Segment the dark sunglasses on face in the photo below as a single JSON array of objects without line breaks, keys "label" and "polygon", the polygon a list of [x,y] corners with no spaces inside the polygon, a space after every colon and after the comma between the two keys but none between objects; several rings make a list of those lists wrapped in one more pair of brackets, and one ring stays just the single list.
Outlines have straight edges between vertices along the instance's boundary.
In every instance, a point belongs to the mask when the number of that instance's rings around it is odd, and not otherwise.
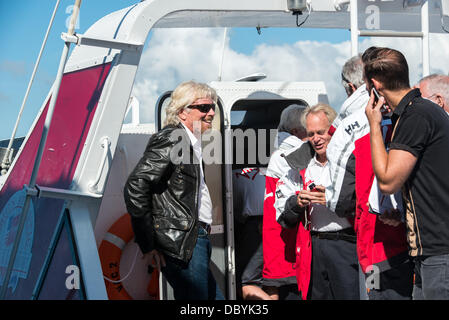
[{"label": "dark sunglasses on face", "polygon": [[194,109],[196,109],[203,113],[208,113],[210,110],[211,108],[214,112],[215,110],[215,104],[199,104],[197,105],[191,105],[187,106],[187,108]]}]

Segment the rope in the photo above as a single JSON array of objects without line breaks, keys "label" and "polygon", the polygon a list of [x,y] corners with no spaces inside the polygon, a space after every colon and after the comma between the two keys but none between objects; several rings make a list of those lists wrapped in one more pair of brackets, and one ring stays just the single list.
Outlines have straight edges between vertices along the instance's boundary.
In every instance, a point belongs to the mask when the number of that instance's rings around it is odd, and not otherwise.
[{"label": "rope", "polygon": [[124,281],[128,278],[132,271],[133,271],[137,256],[139,251],[139,247],[137,247],[135,256],[133,262],[127,275],[123,278],[119,280],[113,280],[109,278],[104,275],[103,274],[104,279],[105,279],[110,282],[114,284],[123,282]]}]

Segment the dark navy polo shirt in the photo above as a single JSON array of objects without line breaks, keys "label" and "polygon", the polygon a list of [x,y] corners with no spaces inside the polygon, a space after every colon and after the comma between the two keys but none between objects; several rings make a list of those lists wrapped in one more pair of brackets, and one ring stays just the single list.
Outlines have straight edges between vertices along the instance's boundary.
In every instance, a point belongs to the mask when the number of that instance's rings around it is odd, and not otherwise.
[{"label": "dark navy polo shirt", "polygon": [[417,158],[416,164],[407,181],[409,184],[414,201],[416,213],[416,227],[418,250],[418,255],[439,255],[449,253],[449,117],[443,109],[429,100],[422,98],[419,89],[413,89],[401,101],[394,111],[392,117],[393,127],[400,117],[394,137],[390,144],[390,149],[396,149],[408,151]]}]

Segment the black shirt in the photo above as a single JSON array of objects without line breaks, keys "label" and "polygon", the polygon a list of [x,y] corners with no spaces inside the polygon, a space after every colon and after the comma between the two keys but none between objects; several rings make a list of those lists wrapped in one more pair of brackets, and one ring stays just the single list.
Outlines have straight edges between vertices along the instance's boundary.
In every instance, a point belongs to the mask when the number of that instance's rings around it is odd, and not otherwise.
[{"label": "black shirt", "polygon": [[392,115],[393,126],[399,120],[394,137],[390,145],[390,149],[398,149],[410,152],[417,158],[416,164],[407,181],[409,185],[414,200],[416,217],[415,224],[415,230],[417,238],[418,255],[439,255],[449,253],[449,117],[443,109],[434,103],[421,97],[420,89],[413,89],[401,101]]}]

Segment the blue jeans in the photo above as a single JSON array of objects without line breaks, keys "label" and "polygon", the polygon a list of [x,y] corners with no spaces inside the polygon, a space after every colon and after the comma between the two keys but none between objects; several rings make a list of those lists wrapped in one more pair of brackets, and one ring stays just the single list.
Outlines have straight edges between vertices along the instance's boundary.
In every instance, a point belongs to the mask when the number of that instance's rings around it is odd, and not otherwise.
[{"label": "blue jeans", "polygon": [[200,227],[197,242],[191,259],[187,264],[171,257],[165,256],[166,266],[161,269],[162,273],[174,290],[174,296],[176,300],[225,300],[213,276],[209,266],[212,248],[208,236],[207,231]]},{"label": "blue jeans", "polygon": [[413,300],[449,300],[449,254],[444,255],[417,257],[415,260],[415,284],[413,290]]},{"label": "blue jeans", "polygon": [[[407,259],[407,260],[387,270],[383,271],[378,274],[379,283],[379,288],[372,288],[368,294],[369,300],[412,300],[413,280],[413,271],[414,266],[411,260]],[[367,278],[369,275],[367,272]]]}]

